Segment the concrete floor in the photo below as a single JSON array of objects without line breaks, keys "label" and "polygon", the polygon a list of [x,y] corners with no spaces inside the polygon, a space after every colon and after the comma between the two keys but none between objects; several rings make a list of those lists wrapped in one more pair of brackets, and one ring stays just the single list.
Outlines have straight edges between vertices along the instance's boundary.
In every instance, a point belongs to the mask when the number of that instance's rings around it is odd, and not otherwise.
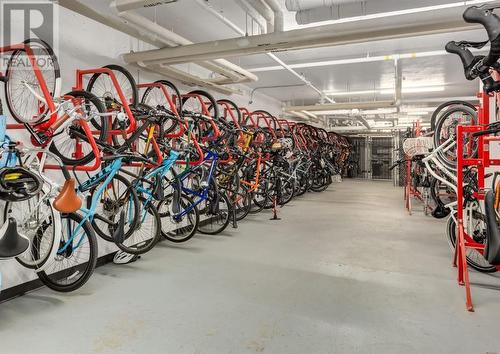
[{"label": "concrete floor", "polygon": [[500,276],[472,273],[475,314],[465,310],[463,289],[457,286],[449,248],[444,236],[445,222],[426,217],[419,212],[410,217],[404,212],[400,190],[387,183],[348,180],[320,194],[309,194],[281,210],[282,221],[270,221],[267,213],[249,217],[237,231],[230,230],[220,236],[199,236],[187,245],[174,246],[163,243],[138,262],[124,266],[110,265],[100,268],[84,288],[72,294],[62,295],[43,289],[0,305],[0,353],[170,353],[174,354],[311,353],[500,353],[500,335],[498,324],[500,313]]}]

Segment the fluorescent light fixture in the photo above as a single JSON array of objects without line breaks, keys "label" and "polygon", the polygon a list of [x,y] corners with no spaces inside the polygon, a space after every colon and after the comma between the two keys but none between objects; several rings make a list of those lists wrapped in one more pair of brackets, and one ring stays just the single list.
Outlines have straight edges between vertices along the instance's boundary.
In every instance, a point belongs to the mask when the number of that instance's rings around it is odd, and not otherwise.
[{"label": "fluorescent light fixture", "polygon": [[367,115],[374,114],[374,115],[381,114],[390,114],[398,112],[396,108],[378,108],[380,109],[370,110],[366,110],[362,111],[362,114],[369,114]]},{"label": "fluorescent light fixture", "polygon": [[322,92],[327,95],[336,96],[346,96],[359,95],[374,94],[378,92],[379,91],[373,90],[366,90],[362,91],[350,91],[344,92],[326,91]]},{"label": "fluorescent light fixture", "polygon": [[403,106],[401,110],[403,112],[409,113],[410,112],[426,112],[428,113],[433,112],[438,108],[436,107],[422,107],[414,106],[416,107],[408,106]]},{"label": "fluorescent light fixture", "polygon": [[[376,56],[369,56],[357,58],[322,61],[293,64],[289,64],[288,66],[293,69],[317,67],[351,64],[367,63],[371,62],[390,61],[398,59],[410,59],[426,57],[449,55],[445,50],[438,50],[434,51],[399,54],[395,54]],[[247,69],[251,72],[264,72],[269,71],[286,70],[281,66],[267,66],[265,67],[260,67],[251,69]],[[483,51],[486,49],[478,50],[473,50],[471,51]]]},{"label": "fluorescent light fixture", "polygon": [[429,114],[431,112],[421,111],[419,112],[417,111],[413,112],[407,112],[405,113],[409,116],[424,116]]},{"label": "fluorescent light fixture", "polygon": [[[395,88],[390,88],[388,89],[371,90],[359,91],[350,91],[342,92],[328,91],[324,91],[325,95],[337,97],[342,96],[354,96],[370,94],[387,95],[395,95]],[[419,87],[406,87],[402,88],[402,94],[413,93],[424,93],[441,92],[445,90],[445,86],[423,86]]]}]

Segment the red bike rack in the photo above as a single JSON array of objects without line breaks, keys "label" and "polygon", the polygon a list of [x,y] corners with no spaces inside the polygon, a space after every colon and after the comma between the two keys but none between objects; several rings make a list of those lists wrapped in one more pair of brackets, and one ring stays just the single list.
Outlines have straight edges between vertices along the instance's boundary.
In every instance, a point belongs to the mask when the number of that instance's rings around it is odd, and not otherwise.
[{"label": "red bike rack", "polygon": [[[122,105],[129,120],[130,124],[125,133],[130,134],[136,130],[136,121],[134,116],[130,108],[128,100],[125,96],[118,82],[114,73],[112,69],[106,68],[94,68],[82,70],[80,69],[76,70],[76,82],[74,90],[85,90],[83,86],[84,76],[92,74],[107,74],[111,80],[116,91],[120,99]],[[121,135],[123,132],[119,130],[110,130],[109,133],[111,135]]]},{"label": "red bike rack", "polygon": [[[477,96],[480,98],[480,105],[478,111],[478,121],[479,125],[473,126],[457,126],[457,215],[458,237],[457,244],[455,249],[454,266],[457,267],[457,282],[465,287],[466,299],[466,306],[468,311],[474,311],[472,299],[468,267],[466,256],[466,249],[471,248],[483,253],[484,251],[484,245],[474,241],[473,237],[465,232],[464,225],[464,216],[463,187],[464,177],[463,168],[467,166],[475,166],[477,170],[478,192],[474,193],[474,197],[480,200],[484,200],[485,192],[485,169],[492,166],[500,166],[500,159],[495,159],[490,157],[490,148],[489,143],[495,141],[500,141],[500,137],[492,136],[478,136],[478,149],[477,158],[472,158],[464,157],[462,153],[458,153],[464,149],[464,139],[469,138],[471,133],[483,131],[489,123],[489,110],[490,96],[485,93],[481,93]],[[496,268],[500,271],[500,265]]]}]

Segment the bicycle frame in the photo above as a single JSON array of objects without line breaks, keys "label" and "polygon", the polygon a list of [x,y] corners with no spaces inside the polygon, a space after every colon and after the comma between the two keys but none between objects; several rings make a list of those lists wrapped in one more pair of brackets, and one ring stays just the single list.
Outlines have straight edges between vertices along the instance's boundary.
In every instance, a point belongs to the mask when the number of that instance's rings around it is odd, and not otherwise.
[{"label": "bicycle frame", "polygon": [[207,185],[201,189],[201,192],[196,191],[184,186],[184,181],[192,174],[201,169],[204,164],[195,167],[185,171],[177,177],[180,182],[181,191],[185,193],[193,196],[199,199],[194,201],[194,203],[190,205],[185,209],[175,216],[176,219],[180,219],[189,213],[195,208],[202,202],[208,200],[208,194],[210,182],[213,178],[215,170],[216,165],[219,158],[218,154],[212,151],[208,151],[204,158],[204,162],[211,161],[207,179],[206,178]]}]

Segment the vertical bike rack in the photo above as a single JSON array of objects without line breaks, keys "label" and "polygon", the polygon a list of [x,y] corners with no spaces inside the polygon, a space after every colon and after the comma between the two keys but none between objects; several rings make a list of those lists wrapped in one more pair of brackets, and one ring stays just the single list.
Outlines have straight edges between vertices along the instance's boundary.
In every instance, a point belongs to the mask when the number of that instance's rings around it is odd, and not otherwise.
[{"label": "vertical bike rack", "polygon": [[[492,136],[479,136],[477,158],[464,157],[463,151],[465,147],[464,140],[471,133],[483,131],[489,122],[490,109],[489,111],[490,96],[483,92],[478,95],[480,99],[480,105],[478,111],[478,125],[474,126],[457,125],[457,216],[458,238],[455,250],[454,265],[457,269],[457,280],[459,285],[465,286],[466,300],[466,306],[468,311],[474,311],[472,299],[468,267],[466,256],[466,249],[471,248],[483,253],[485,245],[474,241],[473,237],[465,232],[464,225],[464,212],[463,189],[464,175],[463,168],[469,166],[475,166],[477,170],[478,192],[474,192],[474,197],[478,200],[484,200],[485,194],[485,169],[492,166],[500,166],[500,159],[494,159],[490,158],[490,147],[489,143],[495,141],[500,141],[500,137]],[[496,268],[500,271],[500,265]]]},{"label": "vertical bike rack", "polygon": [[[423,203],[424,201],[420,191],[412,186],[412,180],[411,176],[412,170],[412,163],[411,158],[407,155],[405,155],[405,169],[406,183],[404,191],[405,207],[409,215],[412,215],[412,203],[411,205],[412,198],[417,199]],[[416,138],[422,136],[420,121],[421,120],[417,120],[413,126],[413,131]]]}]

